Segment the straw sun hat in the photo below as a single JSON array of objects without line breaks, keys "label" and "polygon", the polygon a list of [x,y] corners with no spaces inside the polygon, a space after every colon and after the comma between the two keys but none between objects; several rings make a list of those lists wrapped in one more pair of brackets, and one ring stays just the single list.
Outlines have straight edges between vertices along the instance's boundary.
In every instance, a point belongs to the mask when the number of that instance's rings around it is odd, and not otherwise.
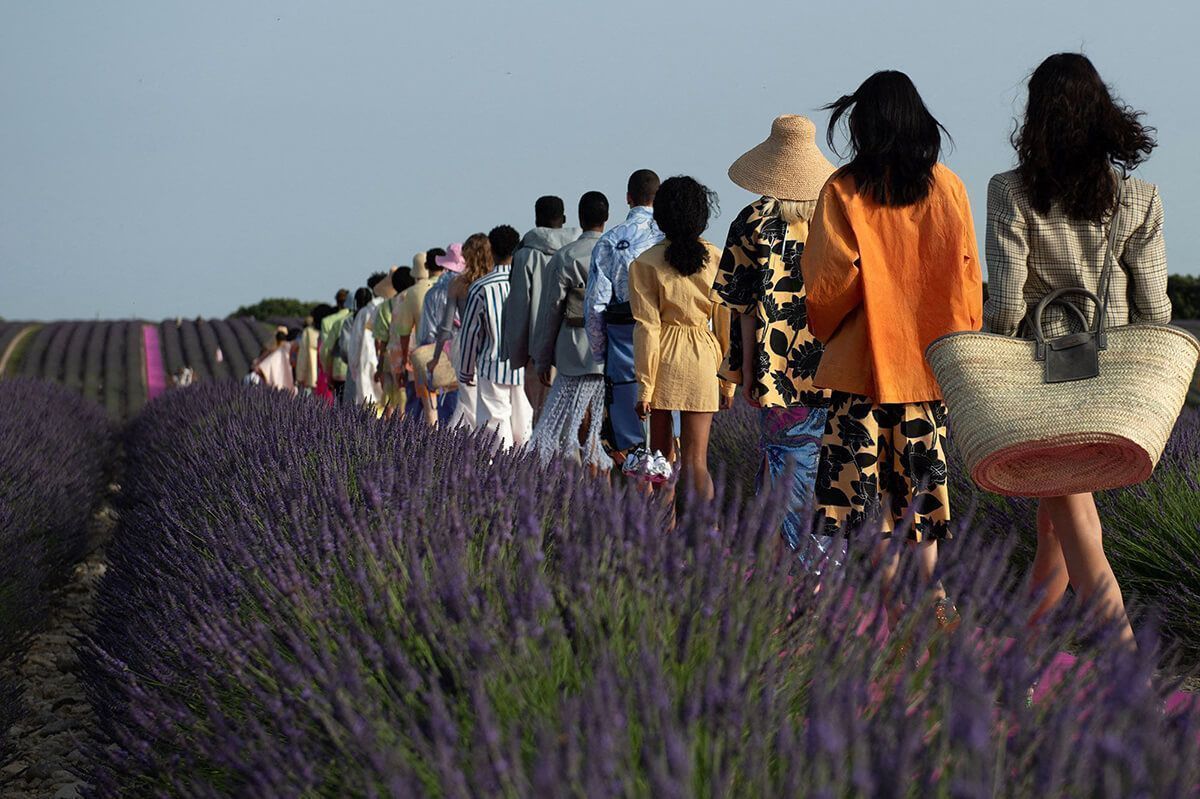
[{"label": "straw sun hat", "polygon": [[756,194],[782,199],[800,201],[816,200],[822,187],[835,169],[816,145],[816,127],[810,119],[797,115],[781,115],[773,121],[770,137],[738,158],[729,169],[728,175],[735,184]]},{"label": "straw sun hat", "polygon": [[427,266],[427,258],[425,250],[417,253],[413,256],[412,263],[411,274],[414,279],[424,279],[429,277]]}]

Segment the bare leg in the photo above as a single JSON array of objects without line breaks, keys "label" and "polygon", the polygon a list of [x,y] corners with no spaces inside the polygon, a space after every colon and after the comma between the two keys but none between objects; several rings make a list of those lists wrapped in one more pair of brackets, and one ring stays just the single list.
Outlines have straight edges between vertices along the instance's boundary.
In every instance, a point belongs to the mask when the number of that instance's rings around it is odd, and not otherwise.
[{"label": "bare leg", "polygon": [[[657,450],[663,454],[670,463],[674,460],[674,443],[672,417],[670,411],[656,410],[651,411],[650,424],[650,436],[649,447],[651,451]],[[667,493],[667,501],[674,501],[674,489],[664,485],[662,490]]]},{"label": "bare leg", "polygon": [[658,450],[671,462],[674,458],[674,440],[672,428],[672,421],[670,411],[652,410],[650,421],[650,439],[649,446],[651,450]]},{"label": "bare leg", "polygon": [[430,427],[437,427],[438,421],[438,406],[439,392],[427,388],[423,382],[418,382],[416,390],[417,398],[421,405],[422,409],[422,415],[426,423]]},{"label": "bare leg", "polygon": [[707,460],[710,430],[714,413],[694,412],[681,412],[680,461],[681,467],[680,480],[690,487],[696,496],[706,501],[711,501],[715,494],[714,485],[708,470]]},{"label": "bare leg", "polygon": [[1102,547],[1102,529],[1092,494],[1079,494],[1064,497],[1047,498],[1041,501],[1060,544],[1070,584],[1084,601],[1096,600],[1101,613],[1122,625],[1121,640],[1131,646],[1135,641],[1126,612],[1120,588]]},{"label": "bare leg", "polygon": [[[885,538],[877,544],[873,556],[873,561],[882,571],[883,598],[887,610],[889,625],[894,626],[898,624],[904,608],[894,600],[893,587],[899,568],[899,554],[890,554],[891,542]],[[936,540],[927,540],[919,542],[908,542],[905,550],[917,559],[919,573],[923,583],[928,586],[935,600],[945,599],[947,595],[940,581],[934,582],[933,577],[937,562],[938,550]]]},{"label": "bare leg", "polygon": [[1041,595],[1041,600],[1030,621],[1030,625],[1034,626],[1060,602],[1066,591],[1069,581],[1066,564],[1061,543],[1057,537],[1046,503],[1039,503],[1037,515],[1037,546],[1032,571],[1032,590]]}]

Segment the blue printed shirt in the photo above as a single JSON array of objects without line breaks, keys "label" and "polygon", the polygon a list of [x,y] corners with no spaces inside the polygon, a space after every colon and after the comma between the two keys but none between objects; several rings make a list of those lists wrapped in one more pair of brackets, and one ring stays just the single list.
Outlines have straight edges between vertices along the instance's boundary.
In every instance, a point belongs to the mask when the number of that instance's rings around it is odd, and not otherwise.
[{"label": "blue printed shirt", "polygon": [[584,302],[585,326],[591,351],[600,363],[604,363],[607,345],[607,337],[604,311],[610,304],[628,302],[628,276],[630,264],[645,251],[662,241],[664,236],[654,221],[652,208],[644,206],[632,207],[625,221],[604,233],[593,249]]}]

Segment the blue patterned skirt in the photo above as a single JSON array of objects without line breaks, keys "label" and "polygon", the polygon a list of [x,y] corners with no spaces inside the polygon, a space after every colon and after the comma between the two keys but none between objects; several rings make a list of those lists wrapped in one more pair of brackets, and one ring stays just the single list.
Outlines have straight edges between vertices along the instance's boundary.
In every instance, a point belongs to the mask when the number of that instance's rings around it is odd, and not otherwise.
[{"label": "blue patterned skirt", "polygon": [[[788,505],[783,524],[783,537],[792,549],[803,552],[812,529],[809,513],[811,507],[827,413],[825,409],[800,406],[788,408],[765,408],[760,411],[761,445],[764,455],[757,479],[757,486],[760,491],[768,480],[773,487],[783,481],[789,481]],[[824,542],[818,541],[818,548],[823,552],[826,548]]]}]

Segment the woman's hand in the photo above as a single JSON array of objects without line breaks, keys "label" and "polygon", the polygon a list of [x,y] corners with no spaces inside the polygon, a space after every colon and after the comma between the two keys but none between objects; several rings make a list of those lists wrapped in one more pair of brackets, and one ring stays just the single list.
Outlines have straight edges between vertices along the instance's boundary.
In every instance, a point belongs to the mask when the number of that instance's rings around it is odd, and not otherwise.
[{"label": "woman's hand", "polygon": [[734,395],[729,395],[722,392],[719,397],[719,410],[727,410],[731,409],[733,405]]},{"label": "woman's hand", "polygon": [[754,394],[752,382],[743,382],[741,389],[743,397],[748,404],[755,408],[759,408],[760,404]]},{"label": "woman's hand", "polygon": [[635,407],[636,412],[639,418],[644,420],[651,415],[651,407],[649,402],[639,401]]}]

